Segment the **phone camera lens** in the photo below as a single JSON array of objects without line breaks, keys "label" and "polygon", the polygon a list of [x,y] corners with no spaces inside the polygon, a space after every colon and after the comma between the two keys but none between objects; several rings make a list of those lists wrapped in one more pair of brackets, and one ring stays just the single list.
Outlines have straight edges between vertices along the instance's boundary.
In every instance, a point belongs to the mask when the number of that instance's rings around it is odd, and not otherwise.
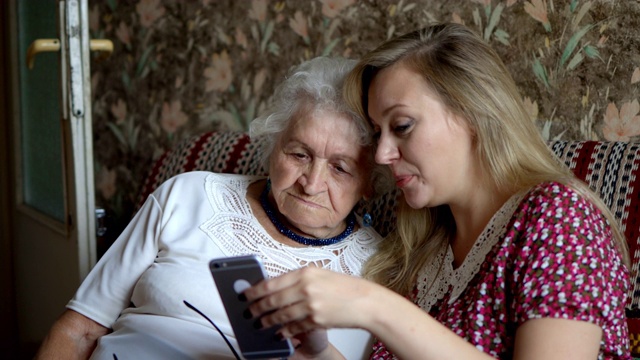
[{"label": "phone camera lens", "polygon": [[214,263],[213,266],[215,268],[220,268],[220,264],[218,263]]}]

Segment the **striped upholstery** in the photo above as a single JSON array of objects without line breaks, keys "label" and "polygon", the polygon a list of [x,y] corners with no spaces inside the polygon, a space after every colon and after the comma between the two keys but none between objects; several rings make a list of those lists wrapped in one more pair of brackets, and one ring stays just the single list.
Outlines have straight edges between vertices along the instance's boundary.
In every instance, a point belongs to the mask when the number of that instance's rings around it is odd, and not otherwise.
[{"label": "striped upholstery", "polygon": [[[640,260],[640,143],[585,141],[556,141],[548,143],[551,149],[578,177],[588,183],[602,198],[611,209],[620,223],[628,242],[632,259],[632,284],[627,305],[627,313],[633,356],[640,356],[640,280],[638,276],[638,267]],[[160,184],[174,175],[188,171],[201,170],[228,173],[265,175],[266,171],[260,165],[260,144],[252,143],[246,133],[238,132],[209,132],[181,142],[175,149],[164,154],[154,165],[142,188],[139,204]],[[374,219],[374,227],[384,236],[394,227],[397,190],[393,191],[377,200],[367,209]],[[355,210],[361,214],[363,209],[359,208]]]}]

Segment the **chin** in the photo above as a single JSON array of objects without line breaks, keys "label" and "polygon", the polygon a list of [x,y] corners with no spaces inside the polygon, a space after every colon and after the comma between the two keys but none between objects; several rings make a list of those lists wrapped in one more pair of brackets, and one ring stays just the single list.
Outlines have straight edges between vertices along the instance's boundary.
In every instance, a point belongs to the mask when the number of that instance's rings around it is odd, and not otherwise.
[{"label": "chin", "polygon": [[420,204],[422,203],[418,203],[411,201],[407,201],[407,205],[413,209],[418,210],[423,208],[427,206],[428,205]]},{"label": "chin", "polygon": [[317,216],[307,215],[309,216],[296,216],[288,220],[294,226],[303,231],[307,232],[307,230],[312,230],[318,228],[320,225],[316,223]]},{"label": "chin", "polygon": [[419,196],[420,194],[413,191],[408,191],[404,189],[402,189],[403,193],[403,195],[408,206],[414,209],[419,209],[430,206],[428,201],[423,199]]}]

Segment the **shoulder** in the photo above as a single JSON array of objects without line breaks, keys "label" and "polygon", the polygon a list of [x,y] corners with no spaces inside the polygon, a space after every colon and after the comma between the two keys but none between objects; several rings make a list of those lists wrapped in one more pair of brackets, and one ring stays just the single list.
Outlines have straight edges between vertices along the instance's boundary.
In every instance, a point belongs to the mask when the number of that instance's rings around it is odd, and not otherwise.
[{"label": "shoulder", "polygon": [[325,254],[333,257],[330,253],[340,254],[335,259],[335,261],[331,261],[326,267],[336,271],[358,276],[362,276],[362,266],[378,249],[380,244],[383,240],[382,236],[370,227],[362,227],[355,231],[344,241],[325,248]]},{"label": "shoulder", "polygon": [[562,252],[562,246],[576,247],[591,244],[588,246],[602,246],[606,243],[611,242],[611,229],[603,213],[592,202],[571,186],[555,182],[546,182],[533,187],[525,196],[512,219],[511,235],[506,238],[513,238],[526,249],[538,246],[545,248],[559,246],[558,250]]},{"label": "shoulder", "polygon": [[198,202],[207,197],[207,193],[217,192],[220,187],[228,184],[235,175],[219,174],[207,171],[192,171],[176,175],[163,182],[149,197],[155,201],[163,208],[172,204],[180,204],[184,205],[189,202]]},{"label": "shoulder", "polygon": [[565,184],[557,182],[544,182],[535,186],[530,190],[525,198],[531,201],[543,201],[553,199],[563,201],[570,200],[577,201],[579,196],[576,190]]},{"label": "shoulder", "polygon": [[355,232],[355,236],[356,236],[360,239],[365,241],[373,246],[377,246],[384,238],[372,227],[365,227],[361,225],[359,229]]},{"label": "shoulder", "polygon": [[343,244],[338,246],[344,250],[344,256],[356,258],[360,264],[362,263],[377,251],[384,238],[371,227],[361,227],[353,233]]},{"label": "shoulder", "polygon": [[172,188],[178,186],[187,186],[192,185],[196,183],[203,183],[207,176],[214,173],[206,171],[191,171],[179,174],[178,174],[168,179],[159,186],[155,192],[162,191],[166,191],[167,188]]},{"label": "shoulder", "polygon": [[585,246],[599,252],[602,248],[610,248],[614,249],[611,229],[604,215],[596,205],[571,186],[555,182],[548,182],[537,185],[529,191],[521,203],[513,218],[513,225],[507,238],[517,239],[516,243],[528,252],[534,249],[543,253],[543,257],[548,256],[549,251],[565,254],[569,251],[575,251],[581,254],[585,253]]},{"label": "shoulder", "polygon": [[155,193],[168,191],[172,192],[178,189],[187,189],[191,191],[195,189],[203,189],[208,184],[212,186],[236,186],[241,188],[245,188],[252,182],[265,177],[261,176],[254,176],[234,174],[217,173],[208,171],[191,171],[176,175],[169,179],[159,186]]},{"label": "shoulder", "polygon": [[592,202],[574,188],[566,184],[555,182],[544,182],[533,187],[525,196],[520,206],[520,211],[535,217],[555,218],[559,219],[565,216],[569,216],[573,217],[580,216],[589,216],[595,213],[600,216],[600,212]]}]

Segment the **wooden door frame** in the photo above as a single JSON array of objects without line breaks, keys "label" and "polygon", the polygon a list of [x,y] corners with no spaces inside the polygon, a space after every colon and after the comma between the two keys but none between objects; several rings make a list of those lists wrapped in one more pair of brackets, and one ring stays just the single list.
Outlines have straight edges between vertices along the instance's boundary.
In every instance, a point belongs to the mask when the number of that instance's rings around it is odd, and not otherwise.
[{"label": "wooden door frame", "polygon": [[[92,140],[90,121],[79,121],[78,116],[71,116],[61,124],[71,128],[62,137],[72,141],[63,143],[64,186],[82,187],[91,192],[91,196],[74,194],[72,199],[65,200],[65,221],[56,221],[23,203],[22,199],[21,136],[19,115],[21,111],[19,96],[20,81],[18,69],[22,68],[18,35],[18,4],[21,0],[0,1],[0,48],[6,55],[0,59],[0,254],[0,291],[10,296],[3,296],[0,305],[0,353],[14,359],[32,359],[46,333],[75,291],[95,260],[95,230],[93,207],[94,201],[92,151],[76,150],[88,146],[87,139]],[[89,52],[88,26],[82,26],[82,34],[71,34],[74,39],[80,38],[84,58]],[[88,62],[81,61],[83,79],[74,78],[75,83],[84,82],[89,79]],[[77,0],[80,19],[88,19],[88,11],[83,0]],[[84,110],[90,109],[90,91],[83,93]],[[60,37],[62,43],[60,56],[66,60],[66,37]],[[64,71],[70,71],[70,65],[65,63]],[[89,172],[76,171],[79,166]],[[69,196],[69,188],[65,188],[65,196]]]},{"label": "wooden door frame", "polygon": [[13,238],[11,210],[14,206],[15,184],[13,180],[14,176],[14,162],[10,153],[13,137],[9,135],[13,133],[11,102],[7,100],[12,93],[15,85],[11,79],[10,59],[16,56],[10,42],[11,28],[15,21],[10,15],[10,1],[0,1],[0,17],[2,25],[0,29],[0,52],[10,55],[0,57],[0,144],[4,144],[0,148],[0,293],[6,294],[0,298],[0,352],[10,358],[18,358],[18,329],[16,311],[13,265],[13,249],[11,239]]}]

